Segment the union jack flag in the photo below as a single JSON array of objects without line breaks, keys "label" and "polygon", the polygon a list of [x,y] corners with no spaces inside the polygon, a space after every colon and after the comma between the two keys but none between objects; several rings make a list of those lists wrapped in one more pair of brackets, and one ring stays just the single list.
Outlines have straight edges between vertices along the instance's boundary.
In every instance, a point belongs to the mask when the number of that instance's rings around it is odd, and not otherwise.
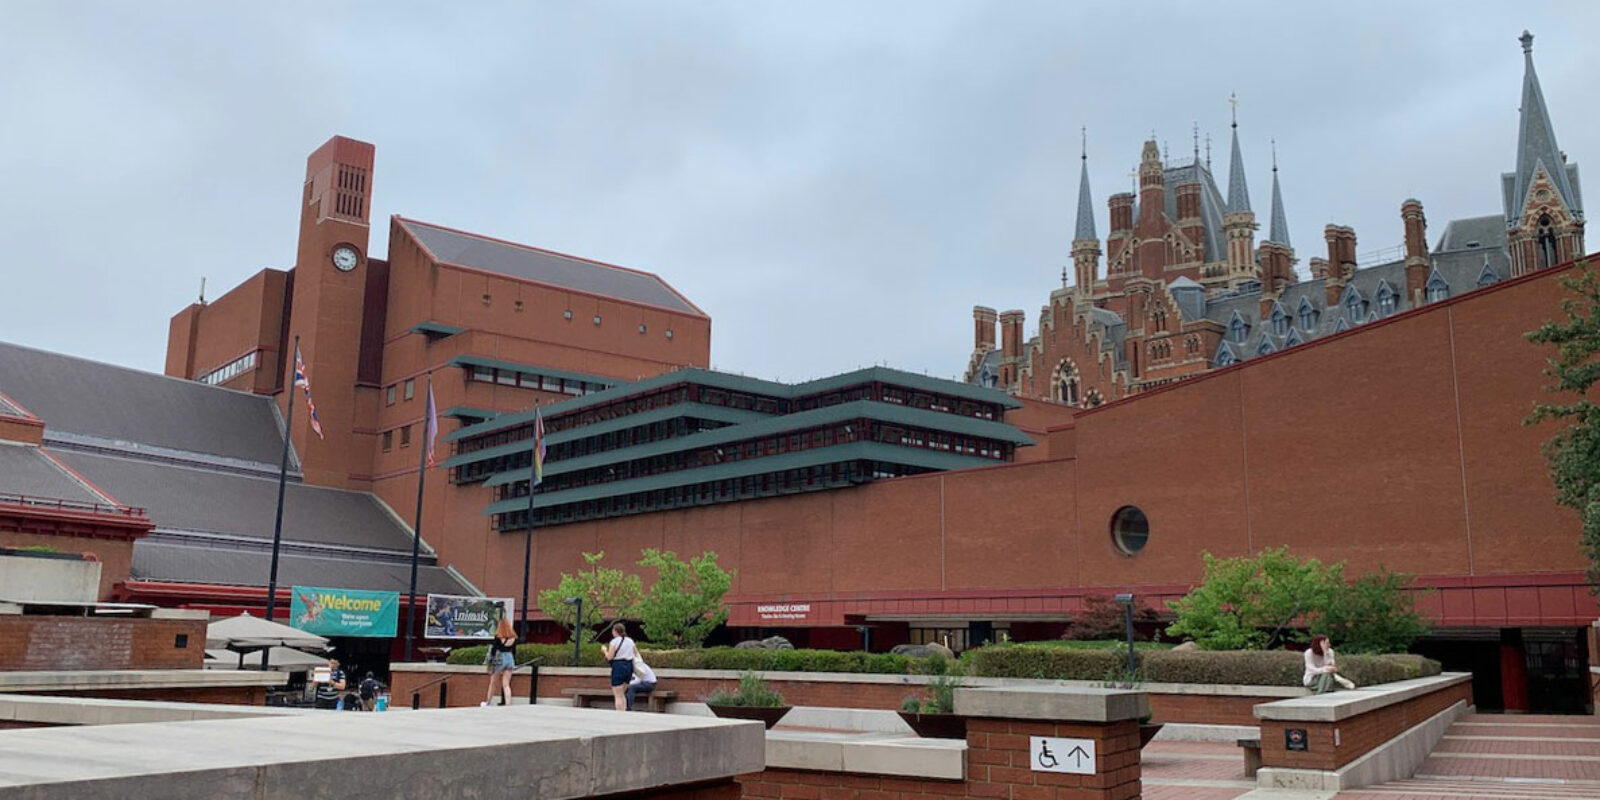
[{"label": "union jack flag", "polygon": [[300,350],[297,344],[295,349],[294,386],[303,388],[312,429],[320,439],[324,438],[320,423],[311,394],[310,388]]},{"label": "union jack flag", "polygon": [[436,467],[435,452],[435,440],[438,429],[438,418],[436,405],[430,377],[427,393],[426,417],[424,435],[426,454],[426,467],[431,468]]},{"label": "union jack flag", "polygon": [[545,433],[542,418],[542,413],[536,408],[532,482],[529,490],[541,483],[544,462],[546,454]]}]

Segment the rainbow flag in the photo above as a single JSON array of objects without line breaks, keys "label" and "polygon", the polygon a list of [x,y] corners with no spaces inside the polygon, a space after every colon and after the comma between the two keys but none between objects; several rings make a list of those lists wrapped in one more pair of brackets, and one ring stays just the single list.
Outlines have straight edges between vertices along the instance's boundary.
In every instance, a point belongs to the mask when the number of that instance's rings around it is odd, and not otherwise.
[{"label": "rainbow flag", "polygon": [[546,447],[544,439],[544,429],[541,412],[536,409],[536,417],[534,433],[533,467],[532,480],[530,491],[542,481],[542,475],[543,465],[546,453]]},{"label": "rainbow flag", "polygon": [[297,344],[295,351],[294,378],[292,385],[303,388],[312,429],[320,439],[324,438],[313,400],[301,353]]}]

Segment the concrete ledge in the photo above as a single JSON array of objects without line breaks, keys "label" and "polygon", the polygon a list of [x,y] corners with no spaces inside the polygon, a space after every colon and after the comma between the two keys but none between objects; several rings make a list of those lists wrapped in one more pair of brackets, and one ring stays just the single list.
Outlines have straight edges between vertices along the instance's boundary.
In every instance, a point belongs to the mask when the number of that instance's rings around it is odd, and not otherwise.
[{"label": "concrete ledge", "polygon": [[128,724],[216,719],[231,719],[328,713],[310,710],[256,706],[51,696],[21,695],[0,695],[0,720],[55,725],[89,725]]},{"label": "concrete ledge", "polygon": [[1318,695],[1313,695],[1255,705],[1254,712],[1256,718],[1266,720],[1304,722],[1336,722],[1471,681],[1471,673],[1446,673],[1439,676],[1414,679]]},{"label": "concrete ledge", "polygon": [[1055,686],[1017,686],[1013,687],[964,688],[955,690],[955,713],[971,717],[1061,721],[1111,722],[1141,718],[1149,714],[1148,697],[1143,691]]},{"label": "concrete ledge", "polygon": [[1426,760],[1450,726],[1470,708],[1464,701],[1459,701],[1449,708],[1422,722],[1342,768],[1334,771],[1263,767],[1257,774],[1258,787],[1265,789],[1295,789],[1337,792],[1398,780],[1410,779]]},{"label": "concrete ledge", "polygon": [[289,676],[285,673],[250,671],[194,670],[110,670],[88,671],[30,671],[0,672],[0,692],[76,691],[179,688],[276,687],[286,684]]},{"label": "concrete ledge", "polygon": [[966,742],[961,740],[928,739],[891,734],[812,731],[774,729],[766,733],[766,767],[775,768],[961,781],[965,778]]},{"label": "concrete ledge", "polygon": [[1260,728],[1256,726],[1214,725],[1182,723],[1165,723],[1155,737],[1154,741],[1177,741],[1223,743],[1234,744],[1240,739],[1260,739]]},{"label": "concrete ledge", "polygon": [[[564,799],[633,792],[710,781],[725,781],[764,769],[763,729],[759,723],[525,705],[388,714],[336,714],[7,731],[0,752],[0,797],[33,800],[106,800],[135,797],[193,800],[220,797],[338,797],[353,800],[426,800],[459,795],[467,785],[480,800]],[[62,759],[62,753],[93,753],[93,758]]]},{"label": "concrete ledge", "polygon": [[[1140,690],[1152,694],[1180,694],[1191,695],[1294,698],[1311,695],[1307,689],[1296,686],[1172,683],[1144,683]],[[934,676],[901,674],[767,671],[761,673],[768,681],[792,681],[822,683],[839,683],[917,687],[929,684]],[[963,686],[973,688],[1043,686],[1078,688],[1103,688],[1103,682],[1008,678],[962,677]],[[435,674],[452,673],[484,675],[487,670],[481,665],[459,665],[436,662],[398,663],[391,666],[391,671]],[[733,670],[698,670],[660,668],[654,670],[661,680],[679,679],[721,680],[736,681],[741,673]],[[540,667],[540,676],[587,677],[601,678],[609,674],[606,669],[595,667]]]}]

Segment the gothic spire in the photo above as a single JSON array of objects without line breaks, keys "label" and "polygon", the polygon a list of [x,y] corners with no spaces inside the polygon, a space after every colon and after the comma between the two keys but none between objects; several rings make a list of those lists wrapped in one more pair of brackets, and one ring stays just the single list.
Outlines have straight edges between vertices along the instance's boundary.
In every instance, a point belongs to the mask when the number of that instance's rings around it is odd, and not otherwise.
[{"label": "gothic spire", "polygon": [[1236,116],[1238,101],[1235,94],[1229,98],[1233,107],[1231,164],[1226,205],[1226,211],[1230,213],[1251,211],[1237,131],[1237,121]]},{"label": "gothic spire", "polygon": [[1083,132],[1083,148],[1081,154],[1081,171],[1077,213],[1075,240],[1097,240],[1094,216],[1094,210],[1087,169],[1086,142],[1086,128]]},{"label": "gothic spire", "polygon": [[1531,56],[1533,35],[1525,30],[1519,39],[1525,56],[1525,71],[1521,105],[1516,173],[1509,180],[1505,211],[1508,224],[1513,224],[1527,202],[1527,195],[1537,169],[1542,165],[1550,177],[1567,208],[1577,214],[1581,214],[1576,194],[1560,151]]},{"label": "gothic spire", "polygon": [[1270,229],[1267,241],[1277,242],[1291,248],[1291,246],[1279,183],[1274,140],[1272,150],[1272,185]]}]

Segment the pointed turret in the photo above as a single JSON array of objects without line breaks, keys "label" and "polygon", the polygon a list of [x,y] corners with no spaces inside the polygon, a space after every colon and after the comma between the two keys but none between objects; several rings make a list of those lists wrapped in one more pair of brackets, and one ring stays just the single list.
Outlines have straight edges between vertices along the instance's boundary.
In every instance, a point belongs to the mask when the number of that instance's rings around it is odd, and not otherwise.
[{"label": "pointed turret", "polygon": [[1584,253],[1583,234],[1584,222],[1576,164],[1567,164],[1565,155],[1559,148],[1531,55],[1533,35],[1525,30],[1519,39],[1524,54],[1525,68],[1521,102],[1516,171],[1502,176],[1505,221],[1507,228],[1507,249],[1514,275],[1570,261]]},{"label": "pointed turret", "polygon": [[1231,160],[1226,207],[1226,212],[1250,212],[1251,210],[1244,168],[1237,131],[1237,121],[1236,117],[1237,97],[1229,97],[1234,107],[1234,117],[1232,123],[1232,143]]},{"label": "pointed turret", "polygon": [[1266,241],[1276,242],[1292,249],[1289,235],[1279,182],[1274,142],[1272,157],[1272,180],[1271,215],[1269,233]]},{"label": "pointed turret", "polygon": [[1507,209],[1508,215],[1516,214],[1526,202],[1536,173],[1541,167],[1546,171],[1567,207],[1580,214],[1578,200],[1553,128],[1531,56],[1533,35],[1525,30],[1520,38],[1525,58],[1525,68],[1520,115],[1517,162],[1512,199],[1516,205]]},{"label": "pointed turret", "polygon": [[1080,297],[1086,299],[1091,295],[1098,271],[1098,261],[1101,251],[1095,226],[1093,204],[1087,171],[1086,130],[1081,155],[1081,168],[1076,229],[1071,248],[1077,289]]}]

